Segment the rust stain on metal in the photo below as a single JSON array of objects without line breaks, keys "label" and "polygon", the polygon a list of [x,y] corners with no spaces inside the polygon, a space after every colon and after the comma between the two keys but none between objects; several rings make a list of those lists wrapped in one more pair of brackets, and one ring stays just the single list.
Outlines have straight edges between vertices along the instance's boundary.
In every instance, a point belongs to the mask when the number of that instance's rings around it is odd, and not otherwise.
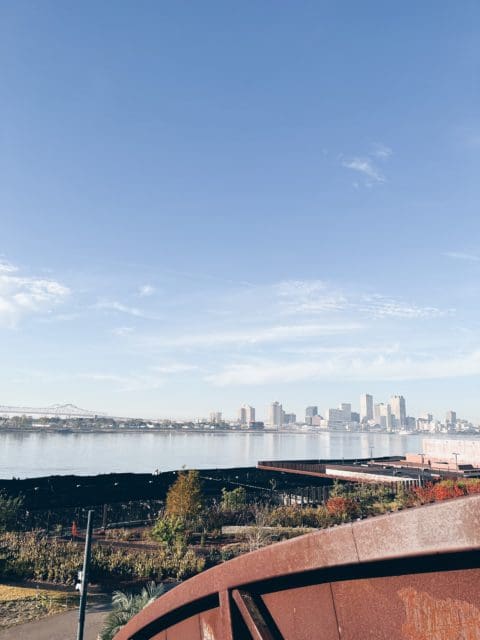
[{"label": "rust stain on metal", "polygon": [[406,622],[401,626],[406,640],[480,640],[480,610],[470,603],[449,598],[443,599],[436,599],[428,593],[409,588],[400,589],[398,593],[406,608]]}]

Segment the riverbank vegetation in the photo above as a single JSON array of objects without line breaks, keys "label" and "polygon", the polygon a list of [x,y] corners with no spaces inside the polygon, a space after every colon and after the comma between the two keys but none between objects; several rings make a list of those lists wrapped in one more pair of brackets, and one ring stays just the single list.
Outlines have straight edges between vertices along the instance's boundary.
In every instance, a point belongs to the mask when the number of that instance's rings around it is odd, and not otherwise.
[{"label": "riverbank vegetation", "polygon": [[[280,504],[276,501],[248,501],[245,488],[223,489],[220,500],[205,500],[199,475],[196,471],[179,472],[168,493],[164,506],[152,526],[97,531],[92,549],[91,581],[112,588],[119,585],[139,584],[150,581],[183,580],[215,564],[274,542],[302,534],[312,529],[320,529],[432,502],[480,492],[480,479],[440,482],[410,489],[382,485],[335,483],[323,504]],[[83,540],[73,540],[38,529],[33,531],[15,531],[15,510],[21,509],[21,500],[13,503],[0,495],[0,580],[31,580],[72,585],[82,564]]]}]

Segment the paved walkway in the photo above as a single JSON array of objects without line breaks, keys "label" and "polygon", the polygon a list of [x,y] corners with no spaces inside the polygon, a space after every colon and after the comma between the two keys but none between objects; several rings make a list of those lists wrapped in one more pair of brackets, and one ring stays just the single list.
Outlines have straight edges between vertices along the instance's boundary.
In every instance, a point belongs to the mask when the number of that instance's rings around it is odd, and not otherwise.
[{"label": "paved walkway", "polygon": [[[0,632],[0,640],[76,640],[77,635],[78,613],[78,609],[64,613],[58,614],[36,621],[21,625],[15,626]],[[84,640],[97,640],[97,636],[103,624],[103,620],[107,613],[110,607],[104,604],[91,605],[87,610],[85,627]]]}]

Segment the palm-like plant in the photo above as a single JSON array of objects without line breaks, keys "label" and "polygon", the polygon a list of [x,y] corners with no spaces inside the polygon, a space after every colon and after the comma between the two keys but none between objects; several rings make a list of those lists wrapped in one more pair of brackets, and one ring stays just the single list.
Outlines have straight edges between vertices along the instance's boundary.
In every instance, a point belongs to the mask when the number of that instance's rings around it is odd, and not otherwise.
[{"label": "palm-like plant", "polygon": [[135,595],[119,591],[115,591],[112,596],[112,602],[113,608],[106,618],[101,632],[98,637],[98,640],[112,640],[118,632],[130,619],[165,592],[163,584],[157,584],[152,581],[143,588],[140,593]]}]

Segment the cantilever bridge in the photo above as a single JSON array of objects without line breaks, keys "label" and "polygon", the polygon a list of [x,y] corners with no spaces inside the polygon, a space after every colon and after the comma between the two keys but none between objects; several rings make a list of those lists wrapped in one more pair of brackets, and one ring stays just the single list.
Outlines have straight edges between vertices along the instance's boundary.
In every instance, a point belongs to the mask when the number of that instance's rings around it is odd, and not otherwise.
[{"label": "cantilever bridge", "polygon": [[16,406],[0,405],[0,416],[8,417],[24,415],[30,417],[52,417],[65,419],[74,418],[85,418],[104,417],[107,415],[101,413],[83,409],[71,404],[56,404],[46,407],[20,407]]}]

